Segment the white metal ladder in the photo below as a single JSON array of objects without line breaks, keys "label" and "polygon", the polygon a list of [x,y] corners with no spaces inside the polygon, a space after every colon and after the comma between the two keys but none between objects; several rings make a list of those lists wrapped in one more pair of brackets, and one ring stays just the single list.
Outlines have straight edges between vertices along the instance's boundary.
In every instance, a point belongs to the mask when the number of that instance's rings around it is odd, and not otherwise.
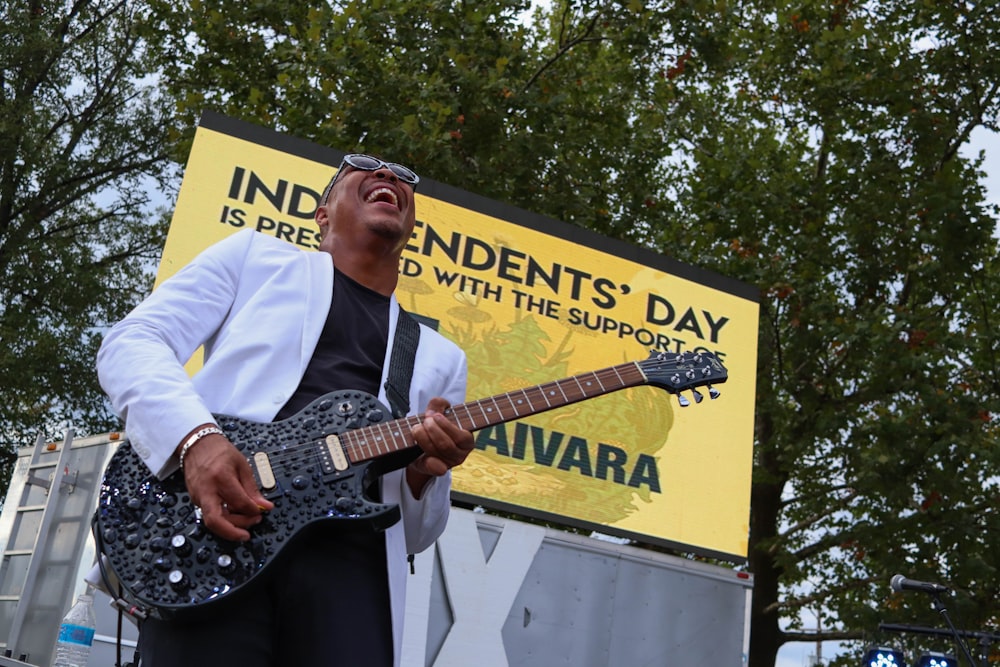
[{"label": "white metal ladder", "polygon": [[[68,464],[74,432],[69,428],[62,445],[55,454],[56,445],[46,445],[43,435],[39,435],[30,457],[19,457],[0,517],[0,536],[6,536],[0,548],[0,604],[13,611],[6,641],[0,644],[9,658],[18,647],[29,608],[27,601],[35,590],[43,560],[37,557],[43,550],[57,512],[55,506],[60,491],[70,493],[74,490],[77,472],[69,473]],[[38,502],[38,489],[44,489],[44,502]]]}]

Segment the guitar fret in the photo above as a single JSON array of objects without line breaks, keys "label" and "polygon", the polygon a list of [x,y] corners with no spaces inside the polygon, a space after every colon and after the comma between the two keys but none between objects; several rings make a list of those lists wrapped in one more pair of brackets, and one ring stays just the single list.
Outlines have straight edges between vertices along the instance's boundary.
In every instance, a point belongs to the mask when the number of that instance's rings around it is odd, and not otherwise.
[{"label": "guitar fret", "polygon": [[494,397],[490,399],[493,403],[493,407],[495,407],[496,408],[498,413],[502,415],[504,414],[503,408],[501,408],[496,396],[494,396]]},{"label": "guitar fret", "polygon": [[[517,405],[514,400],[510,392],[502,395],[507,401],[509,405],[510,411],[508,414],[518,418],[521,414],[517,407]],[[503,413],[502,409],[501,411],[502,415]]]},{"label": "guitar fret", "polygon": [[[364,437],[364,435],[359,435],[359,441],[365,458],[368,459],[374,456],[372,448],[372,443],[370,438]],[[380,426],[379,424],[373,431],[374,431],[376,434]]]},{"label": "guitar fret", "polygon": [[[535,390],[545,402],[547,407],[552,407],[552,403],[548,399],[544,387],[537,387]],[[522,392],[527,398],[527,389],[522,390]],[[528,400],[529,404],[533,404],[533,403],[529,396]]]},{"label": "guitar fret", "polygon": [[[584,376],[575,376],[573,379],[575,380],[583,395],[587,397],[591,396],[591,394],[587,387],[585,387],[580,378]],[[587,386],[591,385],[593,381],[587,381]],[[593,375],[592,373],[588,375]]]},{"label": "guitar fret", "polygon": [[381,452],[382,441],[384,443],[384,438],[385,424],[377,424],[371,433],[371,437],[367,438],[363,440],[371,457],[373,458]]},{"label": "guitar fret", "polygon": [[[460,405],[452,407],[452,412],[455,416],[459,426],[468,430],[473,430],[473,427],[477,424],[476,420],[472,415],[472,406],[467,403],[464,405]],[[458,419],[458,415],[454,411],[459,408],[462,408],[465,412],[465,417],[467,422],[463,423],[462,420]],[[478,402],[474,405],[482,412],[482,408]]]},{"label": "guitar fret", "polygon": [[560,393],[562,394],[563,398],[568,403],[570,400],[563,389],[564,381],[558,381],[553,384],[558,388]]},{"label": "guitar fret", "polygon": [[377,454],[387,453],[391,451],[387,438],[392,440],[391,423],[388,424],[379,424],[375,431],[375,436],[372,440],[372,446]]},{"label": "guitar fret", "polygon": [[[528,414],[534,413],[538,408],[537,398],[531,393],[530,394],[528,389],[522,389],[518,391],[522,398],[518,400],[518,405],[523,407],[526,402],[529,411]],[[551,407],[548,401],[543,395],[542,397],[546,403],[546,407]]]}]

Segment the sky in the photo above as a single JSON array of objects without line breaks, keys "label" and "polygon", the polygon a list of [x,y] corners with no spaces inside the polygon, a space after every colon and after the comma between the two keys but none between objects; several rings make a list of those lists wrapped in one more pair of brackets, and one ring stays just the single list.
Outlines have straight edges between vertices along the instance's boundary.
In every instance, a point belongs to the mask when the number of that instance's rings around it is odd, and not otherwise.
[{"label": "sky", "polygon": [[970,141],[962,152],[966,155],[972,157],[980,151],[985,151],[984,169],[986,176],[983,182],[987,189],[988,200],[994,204],[1000,206],[1000,135],[980,127],[972,133]]}]

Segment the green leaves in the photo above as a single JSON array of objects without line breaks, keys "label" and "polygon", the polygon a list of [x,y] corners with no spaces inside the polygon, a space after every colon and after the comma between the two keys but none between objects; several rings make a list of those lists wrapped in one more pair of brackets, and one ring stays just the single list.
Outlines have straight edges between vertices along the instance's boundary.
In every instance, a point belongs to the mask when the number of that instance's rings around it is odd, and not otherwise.
[{"label": "green leaves", "polygon": [[5,400],[0,401],[0,440],[6,449],[30,444],[40,432],[58,438],[68,422],[80,433],[104,431],[115,425],[97,385],[93,359],[104,325],[125,315],[148,285],[151,263],[162,245],[161,221],[154,211],[154,198],[162,205],[169,194],[167,150],[162,98],[149,79],[147,44],[137,35],[137,18],[142,8],[133,2],[15,2],[4,5],[0,67],[0,271],[0,347],[3,358],[0,374]]}]

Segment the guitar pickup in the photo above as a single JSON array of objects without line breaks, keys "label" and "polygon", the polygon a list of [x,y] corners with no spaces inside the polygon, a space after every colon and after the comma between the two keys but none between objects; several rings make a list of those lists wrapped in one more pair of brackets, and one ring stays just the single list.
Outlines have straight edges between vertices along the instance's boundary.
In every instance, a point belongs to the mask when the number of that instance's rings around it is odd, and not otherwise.
[{"label": "guitar pickup", "polygon": [[267,453],[263,452],[256,452],[253,456],[251,462],[260,487],[265,494],[273,492],[277,489],[277,482]]},{"label": "guitar pickup", "polygon": [[331,434],[326,436],[325,440],[320,442],[317,450],[322,468],[325,474],[329,474],[337,472],[342,472],[348,469],[349,463],[345,452],[339,438],[336,434]]}]

